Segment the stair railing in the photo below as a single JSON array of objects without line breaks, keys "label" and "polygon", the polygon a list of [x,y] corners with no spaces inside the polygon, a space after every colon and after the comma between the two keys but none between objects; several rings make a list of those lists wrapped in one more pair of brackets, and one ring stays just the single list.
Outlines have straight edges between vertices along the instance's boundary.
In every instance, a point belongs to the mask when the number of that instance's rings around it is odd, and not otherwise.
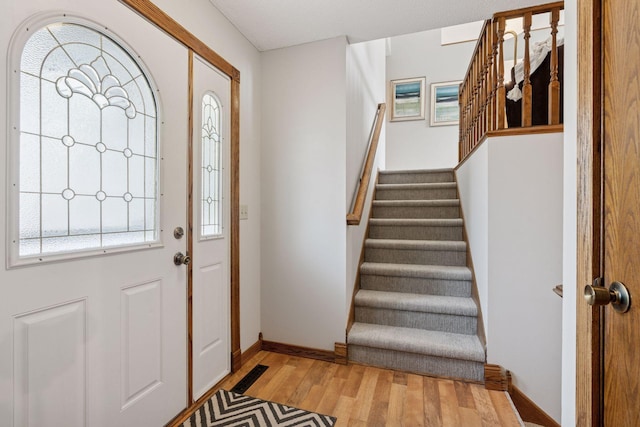
[{"label": "stair railing", "polygon": [[346,215],[347,225],[359,225],[361,221],[368,189],[376,154],[377,152],[379,139],[386,109],[386,103],[378,104],[376,112],[369,137],[368,146],[364,160],[361,169],[358,184],[352,200],[351,208],[351,212]]},{"label": "stair railing", "polygon": [[[508,128],[506,108],[505,67],[505,55],[504,48],[505,34],[512,33],[507,27],[507,21],[517,19],[521,21],[524,44],[523,73],[521,108],[522,112],[521,127],[515,132],[513,127],[509,132],[520,133],[554,132],[561,131],[560,108],[561,110],[557,32],[560,14],[564,7],[564,2],[556,2],[522,9],[497,13],[490,19],[485,21],[465,77],[460,87],[459,97],[460,109],[459,136],[459,160],[463,161],[489,133],[503,132]],[[543,126],[532,126],[532,95],[530,45],[531,31],[533,16],[548,13],[550,34],[550,68],[548,90],[548,117],[547,124]]]}]

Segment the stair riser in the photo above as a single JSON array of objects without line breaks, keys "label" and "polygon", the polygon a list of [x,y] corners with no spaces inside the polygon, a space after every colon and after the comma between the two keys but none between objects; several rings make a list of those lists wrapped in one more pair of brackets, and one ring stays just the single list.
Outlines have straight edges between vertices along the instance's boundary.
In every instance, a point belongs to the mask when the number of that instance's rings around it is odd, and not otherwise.
[{"label": "stair riser", "polygon": [[422,329],[462,334],[473,335],[477,334],[477,318],[473,317],[436,313],[417,312],[369,307],[361,307],[355,306],[355,318],[356,322]]},{"label": "stair riser", "polygon": [[484,363],[417,354],[353,345],[348,345],[349,360],[354,362],[391,369],[406,371],[427,375],[481,382],[484,380]]},{"label": "stair riser", "polygon": [[365,248],[365,262],[404,264],[438,265],[451,266],[466,266],[466,252],[462,251],[441,251],[419,250],[389,249],[391,248]]},{"label": "stair riser", "polygon": [[382,225],[370,225],[369,237],[375,239],[421,240],[437,240],[462,241],[462,226],[416,226],[410,225],[406,226],[390,225],[392,226]]},{"label": "stair riser", "polygon": [[432,172],[430,173],[399,173],[395,174],[393,173],[389,174],[385,173],[379,175],[379,183],[384,184],[397,184],[420,183],[433,183],[454,182],[454,176],[453,172]]},{"label": "stair riser", "polygon": [[457,199],[456,188],[415,189],[382,189],[378,188],[376,192],[376,200],[430,200],[453,199]]},{"label": "stair riser", "polygon": [[371,275],[367,274],[361,274],[361,288],[371,290],[394,292],[414,293],[419,294],[447,296],[464,297],[471,297],[471,283],[467,280],[454,280],[432,279],[408,277]]},{"label": "stair riser", "polygon": [[402,206],[404,207],[373,206],[373,218],[383,218],[412,219],[421,218],[444,219],[449,219],[460,218],[460,211],[459,207],[455,206],[425,207],[424,206],[418,207]]}]

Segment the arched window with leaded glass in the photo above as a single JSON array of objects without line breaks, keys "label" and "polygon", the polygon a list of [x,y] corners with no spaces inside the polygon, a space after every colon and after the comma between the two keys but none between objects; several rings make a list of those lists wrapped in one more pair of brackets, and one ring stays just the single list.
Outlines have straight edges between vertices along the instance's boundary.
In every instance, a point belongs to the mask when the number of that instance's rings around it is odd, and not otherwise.
[{"label": "arched window with leaded glass", "polygon": [[222,216],[223,209],[222,198],[222,175],[221,106],[215,94],[208,92],[202,97],[202,114],[201,147],[202,158],[201,173],[202,177],[201,212],[201,237],[213,237],[222,235],[223,231]]},{"label": "arched window with leaded glass", "polygon": [[78,23],[52,23],[33,32],[24,45],[19,64],[19,127],[16,138],[19,172],[14,177],[17,234],[17,258],[29,258],[65,253],[146,244],[158,241],[157,202],[158,150],[157,127],[158,122],[156,102],[149,77],[127,47],[101,31]]}]

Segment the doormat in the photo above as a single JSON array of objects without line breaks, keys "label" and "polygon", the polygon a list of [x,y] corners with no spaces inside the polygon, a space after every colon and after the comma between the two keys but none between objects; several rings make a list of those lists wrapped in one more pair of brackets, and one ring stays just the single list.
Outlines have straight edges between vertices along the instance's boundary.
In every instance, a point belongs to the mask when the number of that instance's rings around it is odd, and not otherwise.
[{"label": "doormat", "polygon": [[337,418],[306,411],[224,390],[219,390],[199,408],[183,423],[181,427],[211,427],[220,426],[265,427],[287,427],[291,426],[306,427],[334,427]]},{"label": "doormat", "polygon": [[257,365],[230,390],[235,393],[242,394],[247,391],[260,376],[267,370],[268,366],[258,364]]}]

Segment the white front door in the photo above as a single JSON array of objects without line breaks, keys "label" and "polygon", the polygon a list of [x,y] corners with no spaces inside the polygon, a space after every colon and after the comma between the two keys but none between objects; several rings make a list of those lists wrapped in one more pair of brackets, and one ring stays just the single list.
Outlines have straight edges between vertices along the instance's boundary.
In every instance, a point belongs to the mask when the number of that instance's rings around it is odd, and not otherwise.
[{"label": "white front door", "polygon": [[[0,164],[10,172],[0,174],[1,238],[0,256],[8,261],[0,270],[0,425],[17,427],[42,426],[162,426],[186,406],[187,386],[186,266],[173,264],[174,253],[186,251],[186,239],[174,239],[175,227],[187,227],[187,213],[188,50],[117,1],[54,0],[50,1],[22,0],[3,12],[5,25],[0,28],[0,50],[11,62],[0,67],[0,99],[10,99],[0,110],[0,133],[6,136],[0,149]],[[42,8],[64,11],[31,17]],[[7,80],[11,94],[4,93]]]},{"label": "white front door", "polygon": [[195,401],[230,372],[230,304],[229,255],[230,181],[229,177],[230,87],[229,79],[199,57],[194,54],[193,67],[193,202],[193,298],[193,396]]}]

